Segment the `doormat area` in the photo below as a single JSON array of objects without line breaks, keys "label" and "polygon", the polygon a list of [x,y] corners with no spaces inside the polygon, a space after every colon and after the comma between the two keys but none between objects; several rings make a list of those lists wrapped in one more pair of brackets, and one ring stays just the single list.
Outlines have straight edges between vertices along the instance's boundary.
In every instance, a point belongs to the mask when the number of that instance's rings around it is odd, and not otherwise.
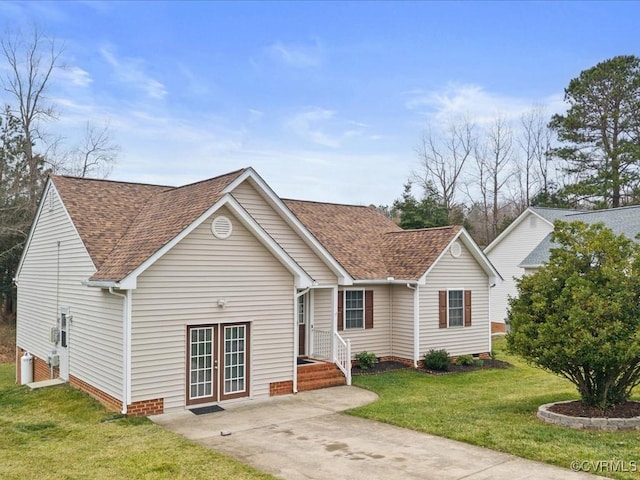
[{"label": "doormat area", "polygon": [[301,365],[312,364],[316,362],[302,358],[298,358],[297,361],[297,365]]},{"label": "doormat area", "polygon": [[190,409],[191,412],[196,415],[200,415],[217,412],[222,411],[225,409],[217,405],[212,405],[210,406]]}]

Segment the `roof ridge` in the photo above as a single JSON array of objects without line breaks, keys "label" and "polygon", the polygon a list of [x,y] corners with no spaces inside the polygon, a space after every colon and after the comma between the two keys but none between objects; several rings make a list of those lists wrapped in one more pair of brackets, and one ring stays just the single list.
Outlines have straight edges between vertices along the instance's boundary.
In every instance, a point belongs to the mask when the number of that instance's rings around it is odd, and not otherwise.
[{"label": "roof ridge", "polygon": [[397,231],[393,231],[385,232],[385,234],[399,234],[411,232],[432,231],[439,230],[443,230],[459,228],[464,228],[460,225],[447,225],[449,226],[429,227],[420,228],[412,229],[405,229]]},{"label": "roof ridge", "polygon": [[239,169],[206,179],[190,183],[176,187],[174,187],[174,190],[177,190],[198,185],[215,180],[218,180],[226,176],[237,174],[249,169],[244,167]]},{"label": "roof ridge", "polygon": [[609,212],[632,209],[640,208],[640,205],[628,205],[620,207],[612,207],[603,209],[591,210],[579,210],[574,212],[569,216],[597,213]]},{"label": "roof ridge", "polygon": [[292,199],[288,198],[280,198],[284,202],[292,202],[311,203],[321,205],[343,206],[347,207],[366,208],[377,208],[372,205],[360,205],[343,203],[331,202],[327,202],[311,200]]},{"label": "roof ridge", "polygon": [[73,180],[88,181],[110,183],[115,183],[125,185],[134,185],[155,187],[159,187],[163,188],[172,189],[177,188],[174,186],[166,185],[149,183],[141,182],[133,182],[120,180],[106,179],[87,177],[82,177],[67,175],[49,174],[49,177],[54,178],[61,178]]}]

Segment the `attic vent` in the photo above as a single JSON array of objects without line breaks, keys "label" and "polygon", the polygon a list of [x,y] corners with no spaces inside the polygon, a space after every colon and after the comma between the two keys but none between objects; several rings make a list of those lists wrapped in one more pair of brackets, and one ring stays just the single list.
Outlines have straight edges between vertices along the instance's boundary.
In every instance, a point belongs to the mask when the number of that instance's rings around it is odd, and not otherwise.
[{"label": "attic vent", "polygon": [[49,211],[53,211],[55,206],[55,198],[53,190],[50,190],[48,196],[48,205]]},{"label": "attic vent", "polygon": [[450,249],[450,253],[452,257],[457,258],[461,255],[461,247],[460,243],[456,241],[451,245]]},{"label": "attic vent", "polygon": [[211,225],[211,229],[214,236],[219,239],[226,239],[231,235],[232,231],[232,224],[229,218],[225,216],[219,216],[214,218]]}]

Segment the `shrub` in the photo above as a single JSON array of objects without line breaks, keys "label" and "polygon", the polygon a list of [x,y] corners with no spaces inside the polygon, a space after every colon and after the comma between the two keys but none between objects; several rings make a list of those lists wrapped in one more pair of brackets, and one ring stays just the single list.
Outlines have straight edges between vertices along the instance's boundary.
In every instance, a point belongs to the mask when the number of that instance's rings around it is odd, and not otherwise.
[{"label": "shrub", "polygon": [[356,359],[361,370],[367,370],[377,363],[378,360],[375,354],[371,352],[364,351],[355,355],[355,359]]},{"label": "shrub", "polygon": [[479,368],[483,367],[484,363],[484,360],[480,359],[479,359],[474,362],[475,366]]},{"label": "shrub", "polygon": [[455,363],[456,365],[461,366],[471,366],[474,364],[473,357],[470,355],[461,355],[456,358]]},{"label": "shrub", "polygon": [[445,349],[437,350],[432,349],[423,356],[423,360],[424,368],[429,370],[442,371],[448,371],[450,363],[450,360],[448,352]]},{"label": "shrub", "polygon": [[506,337],[509,350],[524,357],[527,361],[567,379],[575,385],[584,404],[604,409],[626,402],[630,397],[632,389],[640,383],[640,263],[640,245],[622,235],[617,236],[601,224],[587,225],[580,222],[567,223],[556,221],[552,241],[560,248],[552,248],[549,262],[535,273],[521,278],[517,283],[520,296],[510,299],[509,322],[511,328]]}]

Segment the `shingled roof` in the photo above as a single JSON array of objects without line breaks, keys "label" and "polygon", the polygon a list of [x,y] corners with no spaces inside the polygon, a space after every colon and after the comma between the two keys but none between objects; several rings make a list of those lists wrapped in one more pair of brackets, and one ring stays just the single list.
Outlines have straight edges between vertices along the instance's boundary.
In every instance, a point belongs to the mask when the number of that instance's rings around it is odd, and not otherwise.
[{"label": "shingled roof", "polygon": [[414,230],[403,230],[391,220],[372,207],[356,206],[294,200],[283,200],[287,206],[340,264],[346,269],[353,278],[359,280],[386,279],[390,277],[407,280],[417,280],[424,274],[459,231],[462,227],[449,227]]},{"label": "shingled roof", "polygon": [[[52,176],[51,180],[60,195],[97,270],[90,280],[116,282],[122,280],[197,220],[223,196],[225,189],[248,170],[243,169],[207,180],[180,187],[141,184],[58,176]],[[282,200],[306,228],[349,274],[356,280],[388,279],[419,280],[460,231],[462,227],[447,227],[404,231],[391,220],[372,207],[291,200]]]},{"label": "shingled roof", "polygon": [[435,228],[389,232],[383,236],[383,257],[391,277],[412,280],[422,277],[461,230],[461,226],[447,226]]},{"label": "shingled roof", "polygon": [[98,271],[90,278],[94,281],[118,281],[125,277],[192,223],[220,198],[225,187],[243,173],[244,169],[211,179],[180,187],[170,187],[53,176],[52,180],[62,199]]}]

